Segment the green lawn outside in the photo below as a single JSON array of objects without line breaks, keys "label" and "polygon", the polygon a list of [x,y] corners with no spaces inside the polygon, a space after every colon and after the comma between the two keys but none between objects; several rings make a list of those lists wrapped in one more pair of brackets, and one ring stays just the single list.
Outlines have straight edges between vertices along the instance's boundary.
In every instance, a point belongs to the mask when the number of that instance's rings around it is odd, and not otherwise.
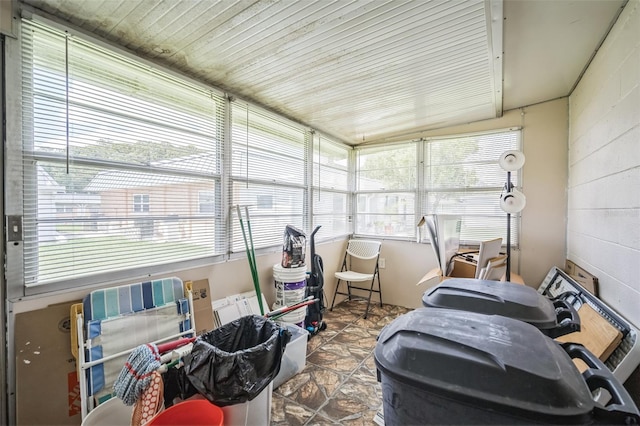
[{"label": "green lawn outside", "polygon": [[55,243],[41,244],[39,252],[39,273],[38,282],[44,282],[66,278],[73,278],[93,273],[161,263],[166,263],[210,255],[214,254],[214,248],[178,242],[139,241],[118,237],[97,237],[95,238],[81,238]]}]

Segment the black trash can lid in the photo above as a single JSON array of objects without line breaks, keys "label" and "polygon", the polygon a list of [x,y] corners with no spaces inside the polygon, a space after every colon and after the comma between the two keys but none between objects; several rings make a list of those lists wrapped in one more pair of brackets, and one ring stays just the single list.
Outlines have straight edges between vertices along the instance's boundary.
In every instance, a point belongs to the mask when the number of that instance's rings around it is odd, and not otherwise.
[{"label": "black trash can lid", "polygon": [[507,317],[446,309],[419,308],[398,318],[381,331],[375,350],[375,360],[378,370],[399,382],[411,385],[426,392],[434,393],[447,398],[534,419],[541,415],[551,419],[578,420],[589,415],[595,404],[586,383],[566,352],[555,342],[527,323]]},{"label": "black trash can lid", "polygon": [[540,329],[550,329],[558,326],[556,313],[553,303],[530,287],[513,283],[484,280],[452,278],[444,281],[423,294],[423,306],[428,307],[447,308],[492,315],[500,315],[524,321],[535,326]]}]

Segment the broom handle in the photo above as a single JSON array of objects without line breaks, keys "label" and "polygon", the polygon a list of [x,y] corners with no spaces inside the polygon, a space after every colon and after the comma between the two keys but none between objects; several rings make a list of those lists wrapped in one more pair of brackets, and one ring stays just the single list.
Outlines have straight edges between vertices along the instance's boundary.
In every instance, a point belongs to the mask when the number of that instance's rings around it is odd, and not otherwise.
[{"label": "broom handle", "polygon": [[242,217],[241,212],[240,206],[236,204],[237,213],[240,223],[244,241],[249,264],[253,282],[257,297],[260,309],[261,315],[264,315],[264,310],[262,302],[261,294],[255,261],[255,253],[252,257],[253,243],[251,235],[250,220],[248,214],[248,209],[246,206],[245,209],[247,216],[247,222],[249,233],[251,240],[251,249],[250,249],[246,234]]},{"label": "broom handle", "polygon": [[191,337],[193,338],[182,338],[175,341],[165,343],[157,345],[158,351],[161,354],[185,345],[194,341],[196,337]]},{"label": "broom handle", "polygon": [[256,262],[255,257],[254,245],[252,235],[251,225],[248,207],[245,205],[245,211],[247,218],[247,223],[250,242],[251,251],[252,259],[254,267],[254,285],[257,297],[261,315],[264,315],[264,309],[262,301],[261,292],[260,288]]},{"label": "broom handle", "polygon": [[304,300],[293,305],[283,307],[268,313],[264,315],[269,318],[270,317],[277,316],[281,314],[286,313],[317,302],[320,299],[314,299],[314,296],[310,296]]},{"label": "broom handle", "polygon": [[307,306],[314,304],[320,301],[318,300],[320,299],[315,299],[300,304],[295,306],[290,307],[290,308],[285,311],[278,314],[274,315],[267,314],[267,318],[274,321],[278,321],[281,317],[283,317],[289,313],[291,311],[293,311],[301,308]]},{"label": "broom handle", "polygon": [[236,206],[237,214],[241,228],[247,256],[252,276],[252,281],[253,279],[255,283],[254,274],[254,269],[251,256],[250,257],[249,247],[244,226],[244,224],[241,213],[240,206],[238,205]]}]

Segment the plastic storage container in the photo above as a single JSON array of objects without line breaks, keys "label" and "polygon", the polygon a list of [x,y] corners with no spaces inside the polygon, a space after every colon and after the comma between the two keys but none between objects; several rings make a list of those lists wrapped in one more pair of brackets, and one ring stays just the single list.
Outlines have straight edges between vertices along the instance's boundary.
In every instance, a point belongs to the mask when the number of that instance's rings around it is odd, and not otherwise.
[{"label": "plastic storage container", "polygon": [[422,301],[425,307],[447,308],[492,315],[500,315],[520,320],[535,326],[542,332],[551,337],[556,337],[580,330],[580,318],[576,311],[571,304],[563,300],[546,298],[532,288],[514,283],[484,280],[455,278],[446,280],[424,293]]},{"label": "plastic storage container", "polygon": [[296,325],[288,324],[286,326],[292,337],[285,349],[282,359],[280,370],[273,382],[274,390],[282,384],[290,379],[304,369],[306,362],[306,351],[309,332],[306,330]]},{"label": "plastic storage container", "polygon": [[[434,424],[636,424],[640,421],[640,414],[626,391],[601,362],[580,345],[562,346],[527,323],[507,317],[453,310],[420,308],[396,319],[380,332],[374,354],[379,380],[382,384],[385,425]],[[614,397],[611,405],[604,407],[593,400],[590,388],[605,387]],[[591,367],[582,376],[572,362],[572,357],[579,357]]]}]

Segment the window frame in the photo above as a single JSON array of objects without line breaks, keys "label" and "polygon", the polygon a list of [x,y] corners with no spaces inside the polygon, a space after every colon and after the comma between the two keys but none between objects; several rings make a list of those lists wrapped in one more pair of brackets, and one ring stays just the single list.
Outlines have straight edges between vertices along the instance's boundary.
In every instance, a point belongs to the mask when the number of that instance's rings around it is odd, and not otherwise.
[{"label": "window frame", "polygon": [[[354,215],[356,222],[354,230],[355,236],[366,238],[381,238],[408,241],[415,241],[425,234],[419,232],[417,225],[419,219],[425,215],[437,213],[450,215],[455,213],[434,211],[429,205],[429,197],[436,193],[453,193],[470,194],[495,193],[495,205],[491,202],[492,207],[499,207],[499,194],[504,188],[500,186],[486,186],[474,187],[462,186],[451,188],[447,190],[430,188],[428,182],[428,170],[436,164],[430,161],[429,154],[429,144],[457,139],[491,137],[516,133],[516,146],[506,146],[503,150],[512,149],[522,150],[522,127],[513,127],[480,132],[473,132],[418,139],[407,141],[400,141],[393,144],[374,144],[354,147],[356,159],[364,152],[377,150],[392,151],[398,147],[415,144],[417,154],[415,166],[416,186],[412,191],[410,187],[395,189],[360,189],[358,181],[361,172],[357,164],[355,172],[356,184],[354,192]],[[414,234],[409,236],[401,236],[377,232],[361,232],[362,224],[357,221],[362,219],[361,209],[358,205],[358,199],[360,195],[375,194],[386,196],[401,193],[415,193],[415,213]],[[519,248],[520,226],[521,213],[511,215],[511,243],[514,248]],[[521,189],[522,179],[522,169],[512,172],[512,183],[516,188]],[[475,247],[484,239],[464,238],[464,231],[461,240],[461,245]],[[490,217],[497,221],[502,220],[506,221],[506,213],[501,211]],[[495,160],[485,160],[477,164],[488,164],[497,167],[499,154],[495,154]],[[504,230],[503,245],[506,245],[506,222],[504,226],[500,225],[500,231]],[[464,214],[459,214],[463,219],[464,230],[464,217],[472,217]],[[504,181],[506,184],[506,172],[504,172]],[[421,242],[426,242],[424,238]]]},{"label": "window frame", "polygon": [[[313,229],[328,221],[338,224],[344,220],[345,231],[336,230],[334,226],[321,228],[316,236],[316,241],[342,237],[353,234],[353,210],[352,195],[353,181],[352,177],[353,167],[353,148],[338,142],[321,134],[314,134],[311,146],[311,174],[310,209],[311,221]],[[344,212],[336,213],[334,208],[327,208],[321,201],[326,196],[344,198]],[[327,160],[323,163],[322,158],[328,150],[344,150],[343,166],[331,163]],[[340,187],[340,181],[337,185],[330,179],[324,181],[323,177],[328,173],[338,175],[345,174],[345,180]],[[337,199],[333,198],[333,203]]]},{"label": "window frame", "polygon": [[[277,114],[240,99],[233,99],[230,104],[229,134],[228,145],[231,152],[228,172],[229,186],[230,225],[227,233],[229,257],[233,257],[246,252],[246,248],[235,206],[241,207],[242,220],[246,233],[251,224],[251,236],[247,235],[255,250],[259,253],[281,247],[282,233],[287,224],[302,229],[308,228],[309,159],[310,129]],[[259,203],[258,197],[262,197],[271,195],[269,210]],[[269,228],[280,227],[277,232],[270,232]],[[248,210],[250,217],[246,216],[245,206]],[[294,152],[299,152],[301,156],[296,156]]]},{"label": "window frame", "polygon": [[[389,222],[376,220],[371,222],[371,218],[403,216],[409,215],[414,218],[410,221],[417,223],[420,190],[418,181],[419,177],[419,160],[420,153],[418,144],[414,141],[402,141],[397,143],[385,144],[377,144],[355,147],[354,152],[354,189],[353,193],[354,219],[354,235],[365,238],[380,238],[409,241],[415,239],[414,234],[402,236],[397,235],[393,229],[407,219]],[[378,152],[383,153],[382,158],[388,161],[397,152],[404,149],[409,153],[405,158],[412,162],[402,163],[410,177],[410,181],[406,179],[399,185],[387,185],[377,188],[371,187],[377,184],[374,178],[363,176],[363,170],[360,163],[363,156],[370,152],[373,156]],[[381,213],[369,210],[363,211],[360,199],[367,199],[371,202],[365,204],[369,207],[373,201],[380,207],[381,200],[386,208],[391,198],[397,200],[391,207],[396,204],[399,209],[407,200],[402,198],[404,194],[412,199],[413,207],[412,211],[407,212]],[[387,171],[393,172],[396,164],[391,164],[381,168],[363,169],[369,176],[373,171],[373,175]],[[409,229],[414,229],[414,224],[406,225],[407,234]],[[387,234],[387,229],[394,232]],[[410,151],[413,151],[413,157],[411,157]],[[365,181],[369,181],[367,186]]]},{"label": "window frame", "polygon": [[[12,300],[20,297],[41,295],[140,278],[199,267],[225,259],[226,247],[222,253],[208,256],[163,262],[159,264],[111,270],[107,272],[96,272],[86,276],[71,277],[41,284],[27,285],[25,271],[25,241],[24,237],[8,246],[7,257],[9,266],[7,272],[8,281],[7,296]],[[45,27],[50,31],[64,33],[100,50],[136,63],[140,67],[166,75],[180,84],[196,87],[212,96],[218,96],[217,106],[221,99],[226,106],[226,96],[219,90],[138,57],[125,51],[120,47],[109,44],[64,25],[34,14],[26,13],[18,23],[17,42],[9,44],[7,49],[14,60],[8,74],[18,83],[13,85],[9,96],[15,99],[22,99],[23,95],[21,83],[24,76],[23,61],[24,40],[22,34],[23,21],[32,22]],[[29,172],[28,163],[43,160],[63,165],[65,160],[54,155],[44,153],[33,155],[33,149],[28,147],[24,148],[24,140],[29,137],[33,142],[33,136],[24,130],[29,121],[23,118],[24,107],[12,112],[16,125],[15,137],[7,145],[7,159],[13,159],[10,167],[5,167],[5,180],[12,183],[11,190],[6,191],[6,197],[10,204],[19,208],[6,211],[21,220],[24,225],[25,210],[22,204],[25,199],[22,177],[36,184],[35,173]],[[216,202],[220,203],[221,199],[222,174],[211,176],[210,181],[216,194]],[[225,122],[221,121],[217,127],[217,131],[212,136],[223,143]],[[218,213],[215,215],[216,229],[222,229],[226,220],[226,215]],[[208,112],[211,118],[222,115],[225,111],[215,107]],[[76,161],[76,165],[93,166],[101,161],[82,160]],[[133,205],[129,204],[131,213],[136,215],[151,216],[148,211],[132,212]],[[145,166],[131,168],[132,172],[145,171]],[[216,243],[225,248],[223,238],[216,239]],[[166,170],[177,176],[185,173],[181,171]],[[166,217],[167,221],[175,220],[173,214]],[[220,159],[223,148],[217,148]],[[128,203],[132,202],[134,198],[129,198]]]}]

